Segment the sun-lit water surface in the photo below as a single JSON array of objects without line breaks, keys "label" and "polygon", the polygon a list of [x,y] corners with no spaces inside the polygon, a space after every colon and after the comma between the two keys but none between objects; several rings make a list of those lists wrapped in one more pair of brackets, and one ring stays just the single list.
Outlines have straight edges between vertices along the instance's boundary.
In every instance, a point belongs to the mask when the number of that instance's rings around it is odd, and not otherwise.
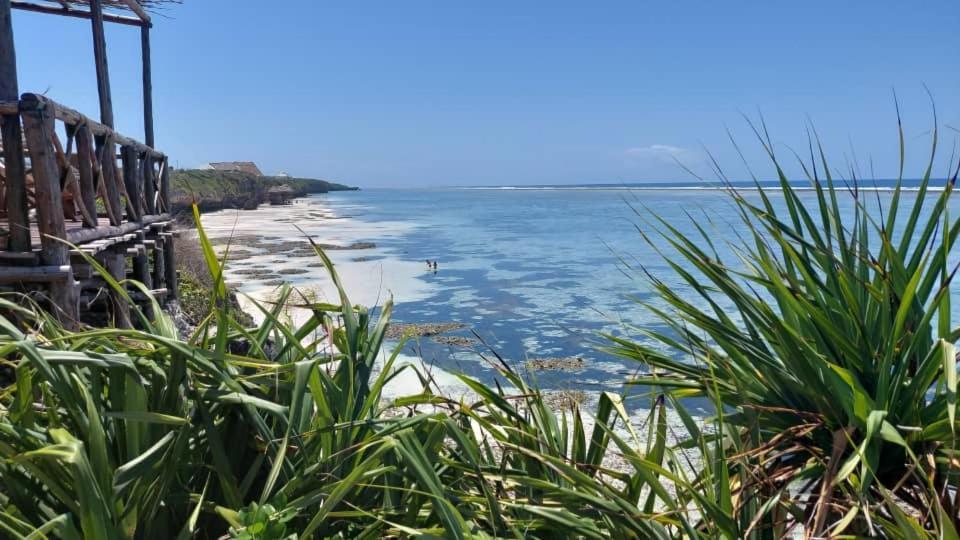
[{"label": "sun-lit water surface", "polygon": [[[732,257],[725,245],[746,231],[727,193],[710,190],[504,190],[438,189],[430,190],[373,190],[316,195],[286,207],[264,207],[255,211],[223,211],[203,217],[210,237],[236,236],[227,278],[253,297],[267,296],[279,279],[330,297],[329,279],[314,257],[273,252],[262,246],[302,237],[297,227],[320,242],[345,246],[358,241],[375,243],[376,248],[329,251],[354,301],[369,304],[381,303],[391,293],[396,303],[394,320],[402,322],[463,322],[470,327],[451,335],[479,336],[485,344],[466,349],[424,338],[407,346],[427,362],[449,371],[463,372],[491,383],[495,372],[477,351],[491,359],[490,348],[515,366],[536,358],[582,357],[580,369],[537,372],[536,379],[543,388],[594,390],[619,387],[619,381],[639,367],[601,352],[602,332],[637,336],[632,327],[663,328],[662,323],[636,300],[656,302],[641,268],[679,291],[690,291],[637,230],[649,231],[652,211],[688,236],[698,234],[693,222],[700,225],[725,257]],[[891,194],[869,195],[887,205]],[[428,270],[425,260],[437,260],[438,271]],[[954,321],[960,320],[959,300],[953,304]],[[852,215],[852,200],[843,197],[844,209]],[[780,193],[769,193],[775,204],[783,204]],[[909,194],[903,204],[910,205],[916,195]],[[812,203],[815,196],[809,192],[801,195]],[[960,254],[952,253],[954,265]]]}]

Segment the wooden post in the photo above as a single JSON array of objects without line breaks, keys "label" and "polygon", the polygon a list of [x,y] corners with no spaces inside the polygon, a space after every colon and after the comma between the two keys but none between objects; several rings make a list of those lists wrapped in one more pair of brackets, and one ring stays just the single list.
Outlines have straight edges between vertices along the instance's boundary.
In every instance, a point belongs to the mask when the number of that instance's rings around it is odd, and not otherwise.
[{"label": "wooden post", "polygon": [[[20,118],[16,113],[0,116],[0,128],[2,135],[6,183],[6,209],[8,217],[9,229],[8,250],[28,253],[31,249],[25,168]],[[19,95],[17,69],[12,25],[10,0],[0,0],[0,101],[19,101]]]},{"label": "wooden post", "polygon": [[93,143],[91,134],[87,126],[81,124],[76,131],[77,157],[77,162],[81,195],[83,205],[92,216],[97,217],[96,198],[96,188],[93,175]]},{"label": "wooden post", "polygon": [[147,252],[146,247],[143,243],[146,235],[142,232],[136,232],[137,238],[136,242],[138,254],[133,257],[133,261],[134,279],[142,283],[149,289],[153,289],[152,280],[152,276],[149,267],[149,256]]},{"label": "wooden post", "polygon": [[[41,240],[41,264],[53,266],[70,265],[69,247],[58,239],[65,239],[66,235],[58,167],[55,154],[50,143],[54,128],[54,115],[36,96],[25,94],[22,101],[22,117],[28,147],[30,152],[36,197],[37,219]],[[66,279],[53,282],[49,285],[50,297],[56,314],[65,324],[72,325],[77,321],[79,296],[71,270]]]},{"label": "wooden post", "polygon": [[168,299],[178,298],[178,286],[176,262],[176,257],[174,247],[174,239],[172,234],[165,239],[163,247],[165,263],[166,283],[166,287],[168,291]]},{"label": "wooden post", "polygon": [[141,202],[141,186],[142,180],[139,166],[138,153],[133,146],[121,146],[121,157],[123,169],[123,179],[127,194],[127,219],[130,221],[139,221],[143,214],[143,210]]},{"label": "wooden post", "polygon": [[151,55],[150,46],[150,24],[145,22],[141,27],[142,78],[143,82],[144,132],[145,130],[145,144],[153,149],[154,146],[153,108],[152,91]]},{"label": "wooden post", "polygon": [[[121,282],[126,279],[126,264],[125,247],[105,251],[103,254],[103,261],[104,265],[115,281]],[[109,290],[109,297],[110,295],[114,321],[115,328],[132,328],[130,317],[130,307],[122,296],[117,291]]]},{"label": "wooden post", "polygon": [[153,159],[148,153],[144,152],[141,159],[140,164],[141,177],[143,181],[145,206],[144,215],[153,215],[157,213],[156,208],[156,192],[155,173]]},{"label": "wooden post", "polygon": [[111,134],[104,137],[97,137],[98,154],[100,157],[100,163],[102,176],[106,197],[106,204],[109,208],[108,213],[110,220],[110,224],[116,226],[121,224],[123,220],[123,212],[117,176],[115,150],[115,145]]},{"label": "wooden post", "polygon": [[113,128],[114,123],[111,92],[107,59],[101,0],[89,0],[89,8],[91,15],[95,63],[101,118],[101,123]]},{"label": "wooden post", "polygon": [[[152,278],[149,265],[149,255],[143,242],[145,239],[145,234],[141,231],[136,233],[137,237],[136,243],[137,249],[137,254],[132,257],[133,267],[133,275],[134,279],[142,283],[148,290],[153,289]],[[150,303],[143,303],[144,314],[152,320],[154,316]]]},{"label": "wooden post", "polygon": [[153,273],[152,280],[155,287],[169,287],[165,284],[166,276],[164,250],[163,246],[166,243],[163,238],[158,236],[155,242],[153,252]]},{"label": "wooden post", "polygon": [[162,211],[167,212],[171,212],[170,198],[169,161],[167,157],[164,157],[161,167],[160,178],[160,198]]}]

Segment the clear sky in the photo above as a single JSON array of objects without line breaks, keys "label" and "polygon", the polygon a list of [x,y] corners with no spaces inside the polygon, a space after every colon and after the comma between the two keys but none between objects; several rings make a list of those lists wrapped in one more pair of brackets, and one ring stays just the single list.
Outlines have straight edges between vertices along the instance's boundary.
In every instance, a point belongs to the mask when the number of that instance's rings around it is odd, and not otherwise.
[{"label": "clear sky", "polygon": [[[772,173],[740,115],[762,111],[780,153],[806,148],[805,121],[811,117],[839,169],[855,153],[866,176],[871,159],[878,178],[896,175],[896,123],[891,89],[896,89],[902,103],[912,176],[920,175],[932,121],[924,83],[937,100],[945,159],[960,126],[960,9],[955,0],[893,1],[716,2],[450,0],[316,1],[188,0],[155,19],[153,50],[157,145],[184,168],[210,161],[253,160],[266,172],[325,178],[365,187],[669,181],[690,179],[672,160],[674,155],[695,170],[705,171],[705,146],[734,177],[747,175],[725,133],[728,126],[745,149],[748,161],[765,177]],[[95,118],[98,113],[89,22],[80,20],[13,12],[21,91],[43,92]],[[138,30],[110,24],[107,35],[117,128],[122,132],[143,139]]]}]

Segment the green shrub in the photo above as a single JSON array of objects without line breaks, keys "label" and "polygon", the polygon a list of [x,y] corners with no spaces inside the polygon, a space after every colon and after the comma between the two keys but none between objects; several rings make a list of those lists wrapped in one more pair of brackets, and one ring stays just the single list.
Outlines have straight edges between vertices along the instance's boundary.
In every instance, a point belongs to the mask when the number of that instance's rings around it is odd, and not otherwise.
[{"label": "green shrub", "polygon": [[[853,185],[839,188],[818,141],[811,141],[811,163],[805,165],[816,199],[807,204],[787,180],[764,129],[756,131],[777,172],[783,195],[729,188],[745,235],[731,249],[733,256],[724,259],[703,227],[698,237],[688,237],[666,221],[653,218],[642,234],[652,246],[666,251],[671,265],[693,293],[684,296],[654,277],[653,286],[666,307],[650,304],[670,332],[644,332],[656,345],[613,337],[612,352],[648,365],[650,372],[633,383],[667,391],[675,398],[707,397],[721,413],[714,457],[723,463],[721,480],[731,493],[724,500],[745,531],[770,534],[788,524],[815,536],[877,535],[885,524],[907,523],[910,534],[933,533],[954,537],[960,515],[957,448],[957,345],[960,329],[952,327],[950,288],[956,269],[948,264],[960,227],[948,211],[956,176],[940,184],[942,193],[930,193],[936,131],[930,161],[912,202],[899,183],[887,202]],[[841,212],[841,197],[852,201],[853,212]]]}]

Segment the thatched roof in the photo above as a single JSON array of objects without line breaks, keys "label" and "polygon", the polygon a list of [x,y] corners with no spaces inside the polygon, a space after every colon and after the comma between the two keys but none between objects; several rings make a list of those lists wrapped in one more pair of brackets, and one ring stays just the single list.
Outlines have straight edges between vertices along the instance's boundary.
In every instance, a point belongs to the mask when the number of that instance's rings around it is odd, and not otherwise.
[{"label": "thatched roof", "polygon": [[[155,11],[171,4],[180,4],[183,0],[136,0],[138,4],[146,10],[151,11]],[[123,10],[132,10],[128,2],[121,0],[102,0],[101,3],[105,8]],[[71,6],[81,6],[88,9],[90,3],[89,0],[64,0],[63,2],[57,1],[52,3],[61,5],[65,3]]]},{"label": "thatched roof", "polygon": [[[157,13],[174,5],[181,4],[183,0],[101,0],[104,21],[118,23],[151,26],[150,13]],[[28,11],[84,18],[90,18],[90,0],[11,0],[11,7]],[[131,17],[128,13],[133,13],[136,17]]]}]

